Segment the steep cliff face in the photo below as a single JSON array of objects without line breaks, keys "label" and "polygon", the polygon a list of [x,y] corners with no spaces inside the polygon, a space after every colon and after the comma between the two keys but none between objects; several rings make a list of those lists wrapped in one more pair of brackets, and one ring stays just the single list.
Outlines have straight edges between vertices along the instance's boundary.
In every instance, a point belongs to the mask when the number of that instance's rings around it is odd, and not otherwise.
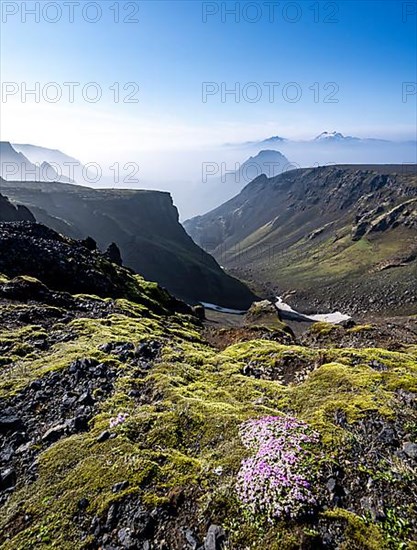
[{"label": "steep cliff face", "polygon": [[274,178],[261,176],[249,184],[240,194],[210,213],[185,222],[186,229],[197,243],[216,257],[220,263],[239,276],[271,292],[296,291],[291,300],[298,306],[345,307],[352,312],[364,310],[416,310],[417,298],[415,282],[417,274],[417,222],[417,176],[411,166],[330,166],[290,171]]},{"label": "steep cliff face", "polygon": [[124,263],[148,279],[156,281],[178,297],[191,302],[203,301],[243,310],[249,306],[255,297],[244,284],[226,274],[214,259],[195,244],[179,223],[177,211],[168,193],[137,190],[97,190],[73,185],[20,182],[2,182],[2,188],[9,197],[28,206],[34,214],[37,221],[73,238],[93,237],[101,249],[105,249],[113,241],[119,246]]}]

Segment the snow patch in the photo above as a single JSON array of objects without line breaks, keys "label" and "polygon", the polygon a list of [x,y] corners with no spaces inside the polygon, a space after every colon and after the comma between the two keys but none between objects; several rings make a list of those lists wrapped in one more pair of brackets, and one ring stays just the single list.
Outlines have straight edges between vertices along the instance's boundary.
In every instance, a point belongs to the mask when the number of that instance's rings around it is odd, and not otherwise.
[{"label": "snow patch", "polygon": [[326,322],[334,324],[338,324],[346,320],[352,319],[351,317],[338,311],[333,313],[323,314],[318,314],[308,315],[300,313],[295,310],[290,306],[283,301],[281,297],[277,297],[276,306],[279,310],[289,312],[308,320],[315,322]]},{"label": "snow patch", "polygon": [[227,308],[225,308],[215,304],[200,302],[206,309],[217,311],[223,313],[233,314],[242,315],[246,313],[246,310],[238,310]]}]

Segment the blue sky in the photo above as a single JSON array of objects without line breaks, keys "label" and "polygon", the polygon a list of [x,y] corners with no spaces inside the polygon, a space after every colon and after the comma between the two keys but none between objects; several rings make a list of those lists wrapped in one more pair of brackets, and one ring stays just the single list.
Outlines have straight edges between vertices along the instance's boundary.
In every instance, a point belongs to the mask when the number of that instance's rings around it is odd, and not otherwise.
[{"label": "blue sky", "polygon": [[[74,21],[69,21],[69,8],[64,8],[59,22],[51,22],[59,14],[51,6],[46,13],[42,11],[48,2],[38,2],[39,23],[29,13],[23,22],[23,11],[36,7],[36,2],[9,2],[2,0],[2,82],[16,84],[5,100],[3,90],[1,139],[57,146],[76,153],[80,150],[124,150],[202,147],[219,143],[256,139],[275,134],[296,138],[310,138],[324,130],[337,130],[347,134],[398,139],[415,139],[416,95],[409,95],[404,103],[402,99],[403,83],[417,81],[415,3],[388,0],[327,2],[310,0],[294,2],[231,2],[169,1],[119,2],[120,23],[114,21],[115,0],[96,2],[81,1],[73,3]],[[54,104],[40,96],[38,104],[31,95],[22,103],[23,82],[31,89],[38,81],[42,92],[48,83],[57,82],[64,96]],[[108,88],[115,82],[119,83],[122,99],[133,87],[123,92],[124,83],[137,82],[140,91],[133,96],[139,103],[114,102],[114,92]],[[79,90],[88,82],[95,82],[102,92],[102,99],[96,103],[87,102]],[[202,101],[203,82],[215,83],[219,92]],[[221,88],[230,88],[240,83],[239,103],[231,94],[221,101]],[[87,4],[92,4],[86,16],[93,20],[97,12],[93,4],[99,4],[101,15],[96,23],[86,22],[82,12]],[[68,89],[63,82],[79,82],[73,103],[68,102]],[[265,82],[277,83],[272,103]],[[302,94],[298,101],[285,101],[283,90],[293,99],[295,94]],[[249,102],[247,98],[258,92],[259,101]],[[122,22],[129,14],[139,22]],[[225,12],[237,7],[238,16]],[[334,102],[324,101],[331,91]]]}]

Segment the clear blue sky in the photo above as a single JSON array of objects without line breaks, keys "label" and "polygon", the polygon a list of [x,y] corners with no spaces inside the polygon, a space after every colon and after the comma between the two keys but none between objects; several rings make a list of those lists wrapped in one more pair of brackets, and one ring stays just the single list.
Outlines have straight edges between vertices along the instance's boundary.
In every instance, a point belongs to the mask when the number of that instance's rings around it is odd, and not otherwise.
[{"label": "clear blue sky", "polygon": [[[74,5],[74,22],[69,22],[69,8],[64,8],[59,22],[50,22],[58,13],[51,8],[46,14],[39,10],[39,23],[30,14],[22,21],[23,10],[35,7],[35,2],[9,2],[2,0],[2,81],[18,83],[19,91],[2,103],[2,139],[41,143],[53,134],[56,142],[63,146],[73,143],[72,150],[81,144],[112,142],[152,148],[174,142],[181,146],[261,138],[272,134],[307,138],[325,130],[337,130],[347,134],[405,139],[415,139],[416,94],[402,101],[402,83],[417,81],[415,3],[389,0],[322,2],[312,0],[293,2],[231,2],[169,1],[119,2],[120,20],[130,15],[139,22],[114,22],[114,0],[97,2],[103,12],[96,24],[83,20],[82,9],[88,2],[81,0]],[[87,103],[76,90],[74,105],[67,102],[67,87],[63,99],[54,104],[30,99],[21,105],[21,83],[26,82],[29,89],[37,81],[42,86],[49,82],[97,82],[104,93],[99,103]],[[229,88],[237,83],[255,82],[263,94],[258,102],[250,103],[241,95],[239,104],[230,95],[222,103],[220,90],[223,82]],[[108,87],[115,83],[135,82],[139,83],[138,103],[114,103],[113,93]],[[303,97],[296,102],[283,101],[282,86],[295,82]],[[202,82],[215,82],[220,91],[202,102]],[[324,90],[328,82],[335,83],[339,90],[333,94],[338,103],[323,103],[325,96],[336,89],[333,85]],[[280,82],[271,104],[265,82]],[[320,94],[316,103],[311,86],[315,83]],[[237,6],[240,17],[224,12]],[[86,15],[91,19],[97,14],[93,6]],[[18,13],[6,15],[15,9],[10,5],[18,6]],[[297,88],[290,86],[287,93],[294,94]],[[40,2],[41,10],[48,2]]]}]

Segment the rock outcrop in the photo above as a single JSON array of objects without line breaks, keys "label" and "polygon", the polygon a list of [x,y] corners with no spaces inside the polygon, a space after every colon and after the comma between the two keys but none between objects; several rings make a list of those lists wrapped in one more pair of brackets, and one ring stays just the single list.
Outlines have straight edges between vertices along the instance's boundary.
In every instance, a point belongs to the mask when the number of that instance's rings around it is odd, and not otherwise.
[{"label": "rock outcrop", "polygon": [[22,205],[18,205],[16,206],[10,202],[7,198],[0,194],[0,221],[10,222],[21,221],[30,221],[34,222],[35,218],[29,209]]},{"label": "rock outcrop", "polygon": [[[136,277],[131,271],[111,262],[106,253],[102,253],[91,246],[92,240],[77,241],[64,236],[40,224],[29,222],[10,223],[0,222],[0,272],[12,280],[0,286],[2,295],[22,300],[40,299],[45,301],[51,290],[74,294],[89,294],[103,297],[141,299],[134,291]],[[164,302],[167,308],[180,311],[191,312],[190,308],[180,301],[173,298],[156,284],[149,286],[160,302]]]},{"label": "rock outcrop", "polygon": [[76,239],[93,238],[101,250],[106,250],[111,243],[115,243],[119,249],[124,265],[133,269],[147,279],[155,281],[179,298],[194,304],[202,301],[236,309],[247,309],[256,297],[245,284],[227,274],[219,265],[216,260],[197,246],[187,234],[179,222],[178,213],[168,193],[154,191],[105,189],[101,190],[61,183],[11,182],[2,181],[2,188],[9,198],[26,205],[35,216],[37,221],[63,234]]}]

